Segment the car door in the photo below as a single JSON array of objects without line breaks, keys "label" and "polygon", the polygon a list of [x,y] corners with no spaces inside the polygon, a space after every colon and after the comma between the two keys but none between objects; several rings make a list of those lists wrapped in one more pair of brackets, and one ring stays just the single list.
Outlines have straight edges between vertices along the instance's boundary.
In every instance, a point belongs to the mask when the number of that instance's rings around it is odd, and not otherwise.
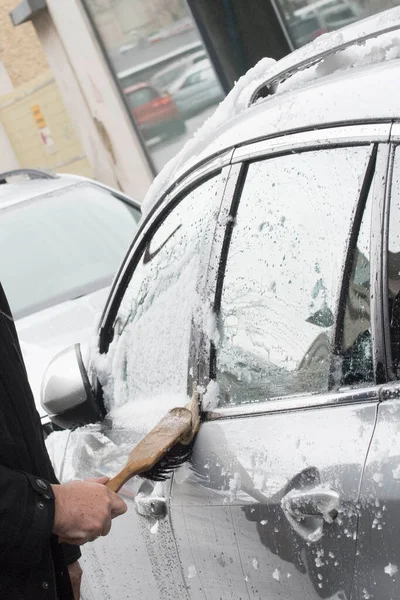
[{"label": "car door", "polygon": [[382,327],[386,334],[382,344],[384,352],[386,375],[390,383],[382,390],[378,412],[378,418],[363,478],[360,500],[360,509],[359,544],[356,565],[356,575],[352,599],[370,599],[389,600],[400,597],[400,553],[399,549],[400,529],[400,314],[399,308],[400,274],[400,149],[398,141],[399,126],[395,125],[393,136],[396,141],[390,152],[390,168],[386,184],[386,201],[380,205],[384,217],[381,221],[380,252],[382,256],[382,267],[377,280],[376,293],[384,307],[380,315]]},{"label": "car door", "polygon": [[203,421],[190,464],[175,473],[171,495],[170,516],[190,600],[208,600],[350,598],[357,541],[357,502],[363,468],[375,423],[380,384],[375,351],[379,332],[370,311],[375,309],[371,283],[375,275],[375,237],[370,236],[372,201],[381,188],[372,184],[386,171],[385,154],[370,140],[388,140],[389,127],[363,127],[308,133],[240,148],[235,154],[231,177],[231,192],[218,221],[224,234],[217,235],[203,302],[214,306],[215,320],[198,343],[198,379],[202,388]]},{"label": "car door", "polygon": [[[163,205],[142,229],[115,283],[106,312],[101,322],[99,340],[92,352],[89,369],[90,376],[108,414],[102,423],[81,428],[70,433],[63,461],[62,480],[116,474],[125,463],[129,452],[171,407],[187,404],[188,372],[192,314],[197,304],[196,282],[202,259],[204,236],[213,225],[215,209],[220,206],[224,182],[216,167],[194,186],[192,181]],[[82,548],[84,573],[83,598],[108,599],[150,598],[154,600],[187,600],[187,595],[167,513],[169,482],[152,482],[134,477],[120,492],[128,504],[128,512],[113,522],[112,534]]]}]

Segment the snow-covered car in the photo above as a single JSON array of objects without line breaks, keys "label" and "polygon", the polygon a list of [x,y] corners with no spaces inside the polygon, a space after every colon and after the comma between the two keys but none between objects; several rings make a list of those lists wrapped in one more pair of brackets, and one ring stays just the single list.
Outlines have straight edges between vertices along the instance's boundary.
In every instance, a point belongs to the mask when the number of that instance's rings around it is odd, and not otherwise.
[{"label": "snow-covered car", "polygon": [[70,175],[52,175],[32,169],[22,169],[0,175],[0,276],[14,315],[29,378],[44,427],[50,420],[40,404],[40,388],[45,368],[55,352],[76,341],[86,342],[93,331],[95,320],[107,297],[112,280],[137,230],[140,217],[139,204],[125,195],[89,179]]},{"label": "snow-covered car", "polygon": [[190,460],[163,483],[136,477],[120,490],[130,507],[127,513],[114,521],[111,535],[83,547],[83,598],[206,600],[270,599],[389,600],[400,597],[400,147],[400,9],[395,9],[324,36],[276,63],[266,58],[244,76],[200,131],[156,179],[144,203],[141,226],[115,280],[88,354],[82,355],[79,345],[65,351],[50,363],[43,383],[43,403],[55,423],[72,430],[50,434],[47,445],[61,480],[118,473],[132,447],[171,406],[186,405],[195,386],[200,394],[202,420]]}]

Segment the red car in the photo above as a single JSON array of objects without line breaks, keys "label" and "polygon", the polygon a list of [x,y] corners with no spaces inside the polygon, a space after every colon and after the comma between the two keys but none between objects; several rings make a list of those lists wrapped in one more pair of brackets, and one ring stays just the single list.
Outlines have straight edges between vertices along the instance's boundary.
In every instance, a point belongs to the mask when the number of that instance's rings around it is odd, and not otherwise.
[{"label": "red car", "polygon": [[139,83],[125,89],[124,91],[132,114],[144,137],[148,139],[159,136],[178,135],[186,132],[186,126],[172,97],[167,93],[160,94],[156,89],[147,83]]}]

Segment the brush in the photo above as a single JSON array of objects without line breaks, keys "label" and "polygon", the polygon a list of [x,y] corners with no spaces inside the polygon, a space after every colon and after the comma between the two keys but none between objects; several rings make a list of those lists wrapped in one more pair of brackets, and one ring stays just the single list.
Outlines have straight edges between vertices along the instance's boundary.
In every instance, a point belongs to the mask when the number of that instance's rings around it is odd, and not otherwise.
[{"label": "brush", "polygon": [[199,396],[198,392],[194,390],[191,402],[185,407],[177,407],[170,410],[144,438],[131,450],[125,467],[105,484],[110,490],[117,492],[133,477],[137,475],[155,481],[162,481],[168,478],[171,472],[190,458],[195,438],[200,426],[200,417]]}]

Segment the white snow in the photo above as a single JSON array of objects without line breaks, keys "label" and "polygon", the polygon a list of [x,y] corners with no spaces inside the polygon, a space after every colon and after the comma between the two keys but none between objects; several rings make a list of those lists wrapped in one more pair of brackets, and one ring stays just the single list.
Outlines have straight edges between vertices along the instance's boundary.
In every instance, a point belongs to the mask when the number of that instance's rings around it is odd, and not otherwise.
[{"label": "white snow", "polygon": [[252,564],[254,569],[257,570],[259,569],[259,562],[257,558],[253,558],[252,560]]},{"label": "white snow", "polygon": [[219,385],[216,380],[210,380],[207,386],[206,392],[203,397],[203,402],[202,402],[204,410],[210,411],[216,408],[218,404]]},{"label": "white snow", "polygon": [[277,567],[272,574],[272,576],[275,580],[279,582],[280,580],[280,571]]},{"label": "white snow", "polygon": [[378,471],[373,474],[372,479],[380,486],[378,487],[382,487],[383,483],[383,473]]},{"label": "white snow", "polygon": [[276,61],[270,58],[264,58],[239,79],[231,91],[209,119],[203,125],[174,158],[168,162],[152,183],[141,206],[142,214],[146,216],[175,179],[180,168],[186,163],[195,162],[198,149],[205,140],[223,124],[232,117],[238,114],[247,108],[253,92],[265,78],[265,74]]},{"label": "white snow", "polygon": [[396,480],[400,480],[400,463],[396,468],[392,470],[393,478]]},{"label": "white snow", "polygon": [[154,525],[152,525],[150,529],[150,533],[154,535],[158,533],[159,525],[159,521],[156,521]]},{"label": "white snow", "polygon": [[389,564],[384,568],[384,572],[391,577],[395,577],[393,576],[396,575],[398,571],[398,567],[395,565],[389,562]]},{"label": "white snow", "polygon": [[195,565],[189,565],[188,568],[188,572],[187,577],[188,579],[192,579],[192,578],[196,577],[197,573],[197,571]]},{"label": "white snow", "polygon": [[279,94],[301,88],[312,81],[328,76],[334,73],[342,72],[350,70],[360,66],[370,65],[396,59],[400,57],[400,36],[399,32],[394,32],[383,35],[376,39],[374,38],[368,40],[361,45],[355,45],[330,55],[316,65],[295,74],[289,79],[278,86],[276,94]]}]

